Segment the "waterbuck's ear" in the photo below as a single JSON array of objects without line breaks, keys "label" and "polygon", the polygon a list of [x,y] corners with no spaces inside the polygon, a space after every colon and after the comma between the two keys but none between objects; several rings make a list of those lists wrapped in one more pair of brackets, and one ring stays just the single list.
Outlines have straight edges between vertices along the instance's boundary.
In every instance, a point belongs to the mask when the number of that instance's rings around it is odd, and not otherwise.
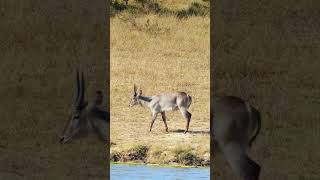
[{"label": "waterbuck's ear", "polygon": [[80,92],[80,80],[79,75],[79,71],[77,68],[76,77],[76,88],[77,86],[76,90],[76,94],[74,104],[75,105],[77,106],[79,104]]},{"label": "waterbuck's ear", "polygon": [[100,105],[101,103],[102,105],[103,100],[103,96],[102,91],[98,90],[96,92],[96,104]]},{"label": "waterbuck's ear", "polygon": [[142,94],[142,90],[140,88],[138,96],[141,96]]},{"label": "waterbuck's ear", "polygon": [[134,84],[133,93],[133,95],[137,95],[137,89],[136,84]]}]

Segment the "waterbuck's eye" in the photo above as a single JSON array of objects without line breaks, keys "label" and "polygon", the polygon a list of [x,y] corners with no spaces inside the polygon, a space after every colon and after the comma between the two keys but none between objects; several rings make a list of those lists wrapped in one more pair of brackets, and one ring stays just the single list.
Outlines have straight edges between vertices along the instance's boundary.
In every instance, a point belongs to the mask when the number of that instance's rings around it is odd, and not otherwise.
[{"label": "waterbuck's eye", "polygon": [[79,119],[79,117],[81,116],[77,115],[72,116],[75,118],[73,119]]}]

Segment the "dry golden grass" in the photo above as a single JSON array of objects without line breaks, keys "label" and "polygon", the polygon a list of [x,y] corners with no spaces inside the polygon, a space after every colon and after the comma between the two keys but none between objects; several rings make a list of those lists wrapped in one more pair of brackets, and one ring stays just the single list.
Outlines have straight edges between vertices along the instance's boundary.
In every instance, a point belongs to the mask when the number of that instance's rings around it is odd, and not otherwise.
[{"label": "dry golden grass", "polygon": [[[209,91],[210,86],[209,77],[209,17],[193,17],[183,20],[179,20],[174,17],[163,17],[149,14],[144,16],[137,17],[134,21],[138,27],[145,27],[140,31],[129,23],[124,21],[116,17],[111,19],[111,100],[110,104],[111,112],[111,142],[116,144],[111,147],[111,152],[116,152],[125,151],[139,144],[146,145],[150,148],[148,155],[147,162],[154,163],[167,163],[173,160],[170,157],[175,149],[180,146],[186,149],[190,148],[193,153],[200,157],[208,160],[210,152],[209,149],[209,129],[210,125],[209,120]],[[159,115],[150,134],[148,130],[150,125],[151,118],[149,109],[138,106],[130,108],[128,106],[132,94],[134,82],[142,89],[144,95],[155,95],[159,93],[166,92],[185,91],[193,97],[193,102],[189,110],[193,114],[190,126],[190,133],[185,135],[181,132],[173,132],[179,130],[184,129],[186,122],[179,111],[167,113],[168,119],[169,133],[165,132],[163,123]],[[153,157],[154,151],[160,151],[161,156],[167,157],[157,158]],[[131,15],[122,14],[122,16],[130,17]]]}]

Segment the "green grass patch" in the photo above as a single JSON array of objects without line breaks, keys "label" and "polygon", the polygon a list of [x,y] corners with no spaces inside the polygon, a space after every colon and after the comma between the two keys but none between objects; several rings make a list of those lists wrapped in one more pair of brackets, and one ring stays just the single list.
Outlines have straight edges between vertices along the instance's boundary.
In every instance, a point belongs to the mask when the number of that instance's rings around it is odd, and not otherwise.
[{"label": "green grass patch", "polygon": [[125,2],[123,1],[116,0],[112,2],[111,3],[110,5],[111,17],[113,17],[117,14],[122,12],[126,12],[132,14],[141,14],[139,15],[146,14],[150,14],[150,13],[162,15],[175,14],[167,8],[162,6],[157,2],[153,0],[136,0],[134,3],[130,4],[125,4]]},{"label": "green grass patch", "polygon": [[162,165],[171,165],[185,167],[197,167],[202,166],[202,167],[210,165],[210,161],[204,158],[200,158],[193,149],[189,148],[185,148],[180,146],[176,148],[169,150],[164,150],[160,148],[151,148],[145,145],[137,145],[129,149],[120,151],[115,151],[111,152],[110,159],[112,163],[142,163]]},{"label": "green grass patch", "polygon": [[205,160],[197,156],[193,151],[193,149],[189,148],[178,147],[173,150],[173,152],[175,157],[178,164],[182,164],[188,166],[205,166],[207,165],[207,161],[206,163]]},{"label": "green grass patch", "polygon": [[181,19],[182,18],[187,18],[191,16],[208,16],[210,13],[210,8],[209,4],[210,2],[206,0],[203,0],[202,3],[196,2],[192,2],[189,7],[185,9],[175,10],[171,8],[163,6],[155,0],[136,0],[132,3],[130,4],[126,4],[125,1],[116,0],[111,2],[110,9],[111,13],[111,17],[113,17],[117,14],[121,13],[122,12],[126,12],[132,14],[141,15],[146,14],[150,14],[150,13],[154,14],[170,16],[175,16]]},{"label": "green grass patch", "polygon": [[146,160],[149,149],[149,147],[144,145],[138,145],[125,151],[115,151],[111,152],[110,156],[110,160],[113,162],[120,162],[137,161],[142,161],[144,162]]},{"label": "green grass patch", "polygon": [[138,160],[145,161],[145,159],[146,159],[149,148],[148,146],[142,145],[138,145],[129,150],[128,154],[128,158],[131,160]]}]

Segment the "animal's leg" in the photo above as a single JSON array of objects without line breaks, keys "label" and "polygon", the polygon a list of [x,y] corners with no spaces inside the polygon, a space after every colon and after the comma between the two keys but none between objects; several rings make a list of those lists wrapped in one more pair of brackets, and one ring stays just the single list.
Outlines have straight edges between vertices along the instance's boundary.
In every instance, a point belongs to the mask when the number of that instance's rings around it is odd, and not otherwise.
[{"label": "animal's leg", "polygon": [[189,126],[192,114],[191,113],[187,111],[188,110],[184,108],[180,108],[180,110],[183,116],[186,120],[186,125],[184,134],[185,133],[187,133],[189,129]]},{"label": "animal's leg", "polygon": [[96,120],[90,120],[92,129],[93,129],[93,132],[96,133],[101,140],[106,142],[108,139],[109,129],[107,124],[100,120],[94,119]]},{"label": "animal's leg", "polygon": [[235,143],[230,143],[222,146],[221,149],[228,163],[236,174],[242,178],[246,180],[258,180],[259,178],[260,171],[261,167],[255,162],[248,157],[244,149],[239,145]]},{"label": "animal's leg", "polygon": [[150,128],[150,132],[151,132],[153,125],[157,117],[158,112],[157,114],[157,112],[153,112],[152,114],[152,118]]},{"label": "animal's leg", "polygon": [[168,131],[168,127],[166,121],[166,117],[165,112],[161,112],[162,117],[166,130],[167,133]]}]

